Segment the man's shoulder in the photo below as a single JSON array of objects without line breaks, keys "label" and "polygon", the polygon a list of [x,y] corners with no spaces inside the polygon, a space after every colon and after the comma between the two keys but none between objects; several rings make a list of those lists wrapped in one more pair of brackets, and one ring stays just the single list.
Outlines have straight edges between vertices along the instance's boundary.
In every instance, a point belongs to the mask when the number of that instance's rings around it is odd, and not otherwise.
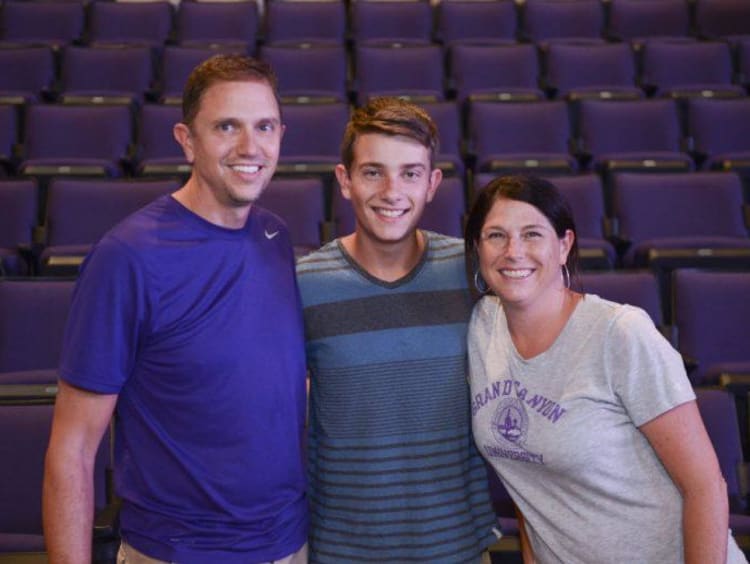
[{"label": "man's shoulder", "polygon": [[319,249],[298,259],[296,266],[297,275],[302,278],[317,274],[318,275],[326,274],[339,269],[343,266],[343,256],[338,244],[338,240],[334,240],[326,244]]},{"label": "man's shoulder", "polygon": [[463,261],[465,255],[464,240],[454,237],[430,231],[422,231],[427,238],[429,246],[430,255],[433,260],[438,260],[457,259]]}]

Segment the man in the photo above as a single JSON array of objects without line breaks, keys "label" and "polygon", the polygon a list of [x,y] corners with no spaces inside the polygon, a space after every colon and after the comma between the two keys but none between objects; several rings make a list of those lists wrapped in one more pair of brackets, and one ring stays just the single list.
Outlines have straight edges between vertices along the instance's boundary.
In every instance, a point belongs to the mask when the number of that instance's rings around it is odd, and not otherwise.
[{"label": "man", "polygon": [[498,537],[493,533],[495,518],[490,505],[484,464],[474,447],[470,429],[469,400],[466,378],[466,329],[472,305],[466,282],[462,241],[416,228],[424,208],[434,198],[442,173],[433,166],[438,144],[436,127],[425,111],[405,101],[383,98],[355,111],[346,130],[336,174],[344,196],[351,201],[357,219],[355,232],[333,242],[298,262],[297,272],[303,301],[311,386],[309,460],[311,516],[310,561],[319,563],[372,561],[446,563],[479,562],[481,552]]},{"label": "man", "polygon": [[188,80],[183,97],[183,120],[173,130],[193,168],[191,177],[178,192],[160,198],[121,223],[102,239],[84,264],[73,300],[60,368],[60,385],[46,465],[44,492],[44,524],[50,562],[89,562],[92,518],[92,467],[97,446],[116,408],[115,473],[117,490],[123,501],[120,519],[123,542],[117,562],[243,563],[306,562],[307,512],[301,450],[305,402],[304,335],[288,231],[276,217],[253,205],[275,172],[283,129],[273,73],[265,64],[243,56],[216,56],[195,69]]}]

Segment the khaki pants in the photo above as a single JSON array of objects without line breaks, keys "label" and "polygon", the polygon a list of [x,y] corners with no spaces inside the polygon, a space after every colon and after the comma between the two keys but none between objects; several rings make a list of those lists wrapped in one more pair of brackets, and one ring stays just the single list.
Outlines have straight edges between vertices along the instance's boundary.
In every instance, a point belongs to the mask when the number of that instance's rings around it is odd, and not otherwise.
[{"label": "khaki pants", "polygon": [[[120,547],[117,558],[117,564],[168,564],[167,562],[150,557],[142,553],[123,541]],[[298,551],[281,559],[267,562],[269,564],[307,564],[308,559],[306,542]]]}]

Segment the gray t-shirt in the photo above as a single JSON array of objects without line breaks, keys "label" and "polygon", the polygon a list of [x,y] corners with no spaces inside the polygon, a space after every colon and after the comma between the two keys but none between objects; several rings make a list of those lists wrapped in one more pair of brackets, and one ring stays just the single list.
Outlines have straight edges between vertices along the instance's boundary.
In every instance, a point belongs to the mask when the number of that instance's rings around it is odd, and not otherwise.
[{"label": "gray t-shirt", "polygon": [[[610,302],[589,294],[579,303],[560,335],[548,350],[526,361],[518,354],[509,335],[505,315],[497,297],[484,297],[475,308],[469,330],[469,350],[473,429],[479,450],[496,470],[524,516],[537,563],[676,563],[683,562],[682,497],[639,427],[670,409],[695,398],[680,356],[658,332],[647,314],[638,308]],[[727,562],[746,562],[731,536]]]}]

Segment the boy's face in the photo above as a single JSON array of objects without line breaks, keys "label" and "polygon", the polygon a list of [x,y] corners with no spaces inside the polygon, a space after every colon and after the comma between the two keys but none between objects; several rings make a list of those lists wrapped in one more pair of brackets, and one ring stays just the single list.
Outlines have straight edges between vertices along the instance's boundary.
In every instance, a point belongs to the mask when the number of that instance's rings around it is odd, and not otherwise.
[{"label": "boy's face", "polygon": [[413,139],[401,136],[392,136],[375,133],[370,133],[358,136],[353,147],[354,159],[348,172],[343,165],[337,165],[336,174],[344,197],[351,201],[357,222],[356,232],[358,237],[364,237],[379,244],[399,243],[413,236],[426,204],[432,200],[442,177],[440,169],[431,169],[429,149]]}]

